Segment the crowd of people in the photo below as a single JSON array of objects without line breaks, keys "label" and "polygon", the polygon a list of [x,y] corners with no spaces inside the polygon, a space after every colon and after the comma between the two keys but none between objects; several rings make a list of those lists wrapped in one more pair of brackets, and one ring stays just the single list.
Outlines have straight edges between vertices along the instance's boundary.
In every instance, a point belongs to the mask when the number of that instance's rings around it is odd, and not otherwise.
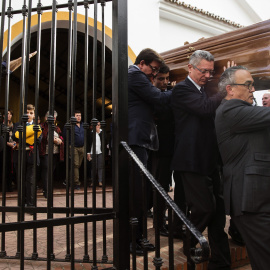
[{"label": "crowd of people", "polygon": [[[215,75],[213,55],[209,51],[197,50],[190,56],[188,66],[188,75],[184,81],[170,84],[170,70],[158,53],[149,48],[141,51],[128,71],[128,143],[135,154],[152,173],[164,189],[168,192],[173,177],[175,183],[174,200],[179,207],[188,217],[198,230],[202,232],[207,228],[211,252],[208,269],[230,269],[231,261],[228,236],[224,229],[227,215],[231,216],[229,235],[238,237],[239,243],[246,245],[252,268],[256,270],[266,270],[270,261],[270,252],[267,248],[270,238],[269,226],[270,222],[270,140],[270,116],[268,107],[270,107],[270,92],[263,95],[263,108],[254,103],[254,81],[249,71],[245,67],[230,63],[220,77],[217,94],[211,96],[207,95],[207,82]],[[34,161],[33,156],[34,134],[37,133],[38,155],[37,166],[40,162],[44,198],[47,198],[49,138],[48,111],[43,124],[34,125],[35,106],[28,104],[27,109],[28,120],[26,124],[25,173],[26,184],[25,201],[27,206],[33,206],[35,188],[33,178]],[[86,156],[89,163],[94,156],[98,185],[102,186],[103,159],[102,132],[100,121],[95,126],[95,132],[89,129],[87,136],[87,145],[85,145],[85,133],[81,112],[76,110],[74,114],[76,121],[74,128],[73,176],[74,188],[79,190],[81,185],[79,172],[84,156]],[[139,219],[136,234],[136,255],[143,255],[143,249],[155,250],[155,246],[148,241],[143,240],[142,179],[140,169],[136,166],[130,179],[130,188],[134,195],[134,205],[131,216]],[[10,172],[18,173],[18,167],[21,157],[18,148],[19,138],[18,123],[12,123],[13,110],[8,110],[6,122],[9,129],[7,140],[7,165],[6,184],[8,192],[12,190],[12,182],[17,182]],[[67,131],[65,126],[62,133],[56,122],[58,112],[54,111],[53,152],[53,172],[59,161],[64,161],[64,144],[71,145],[71,135],[67,141]],[[161,235],[168,236],[168,229],[165,216],[166,206],[163,200],[158,199],[157,225]],[[182,238],[182,221],[174,217],[174,237]],[[153,206],[151,185],[147,183],[147,204],[149,211]],[[190,237],[191,247],[197,246],[197,239]],[[129,245],[132,253],[133,246]]]},{"label": "crowd of people", "polygon": [[[26,123],[26,144],[24,153],[25,157],[25,186],[25,204],[28,206],[34,206],[34,194],[35,190],[34,177],[34,140],[35,132],[37,132],[37,173],[36,178],[40,177],[37,181],[42,189],[44,197],[47,198],[48,194],[49,139],[49,125],[48,121],[49,111],[45,114],[43,123],[40,123],[39,116],[36,125],[34,120],[35,114],[35,107],[31,104],[27,104],[27,113],[28,119]],[[102,131],[99,121],[96,125],[96,151],[93,151],[93,125],[87,130],[87,145],[84,145],[84,130],[80,111],[76,110],[73,115],[76,119],[74,139],[74,162],[73,166],[74,170],[74,177],[70,177],[74,183],[74,189],[79,190],[81,185],[80,178],[80,169],[84,155],[84,151],[87,151],[87,165],[89,168],[87,176],[88,185],[92,186],[92,177],[91,172],[93,153],[95,156],[98,180],[98,185],[102,187],[103,164],[101,138]],[[22,158],[19,151],[19,139],[20,135],[18,129],[21,124],[20,122],[14,124],[12,120],[13,114],[12,110],[8,108],[7,126],[9,131],[6,137],[7,150],[6,159],[6,191],[11,192],[17,186],[19,162]],[[66,134],[67,132],[64,126],[63,133],[57,123],[57,118],[58,114],[54,110],[53,123],[54,127],[52,145],[53,150],[52,175],[59,164],[64,161],[65,155]],[[3,136],[1,136],[1,162],[3,157]],[[5,116],[3,113],[3,125],[5,122]],[[71,135],[68,143],[71,144]],[[2,177],[2,166],[1,168],[1,179]],[[63,184],[66,185],[66,179]],[[38,130],[34,127],[38,127]]]},{"label": "crowd of people", "polygon": [[[175,184],[174,199],[177,204],[199,231],[203,232],[207,227],[211,254],[207,269],[230,269],[231,260],[227,234],[224,230],[227,215],[231,216],[230,232],[233,236],[237,235],[240,243],[246,245],[252,267],[254,270],[268,269],[270,260],[268,245],[270,238],[269,226],[270,222],[270,180],[269,176],[270,146],[269,109],[265,108],[267,103],[266,97],[262,98],[265,107],[256,106],[253,95],[254,90],[254,80],[246,68],[229,62],[220,78],[217,94],[211,96],[207,94],[207,82],[215,75],[213,55],[207,51],[197,50],[189,58],[187,79],[177,83],[172,90],[167,89],[169,78],[169,70],[158,53],[151,49],[144,49],[137,56],[134,65],[130,66],[128,73],[128,103],[129,145],[141,161],[154,175],[167,191],[173,174]],[[135,196],[132,217],[139,219],[136,237],[136,255],[143,255],[143,249],[154,250],[154,245],[143,239],[142,224],[143,215],[142,206],[142,179],[139,168],[135,168],[134,181],[129,182]],[[164,214],[165,207],[159,201],[159,228],[162,235],[168,235]],[[175,217],[174,224],[174,235],[181,231],[182,223]],[[198,240],[191,236],[191,247],[195,247]],[[152,207],[150,192],[148,198],[148,209]],[[134,247],[130,245],[130,252]],[[159,164],[153,167],[153,163]],[[270,95],[266,94],[268,100]]]}]

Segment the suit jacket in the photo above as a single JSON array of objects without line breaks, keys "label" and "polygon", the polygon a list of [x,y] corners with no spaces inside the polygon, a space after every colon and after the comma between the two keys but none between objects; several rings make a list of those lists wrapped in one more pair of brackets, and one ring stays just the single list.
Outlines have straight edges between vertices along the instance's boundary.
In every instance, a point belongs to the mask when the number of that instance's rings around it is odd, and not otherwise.
[{"label": "suit jacket", "polygon": [[217,95],[210,98],[206,95],[204,91],[200,92],[192,82],[187,77],[185,80],[179,83],[173,88],[172,99],[172,105],[175,121],[175,149],[172,164],[172,169],[174,170],[197,173],[204,175],[209,175],[217,168],[219,155],[217,146],[214,122],[215,111],[221,101],[221,97]]},{"label": "suit jacket", "polygon": [[227,100],[223,100],[221,106],[217,109],[217,113],[215,121],[218,143],[221,155],[224,165],[223,171],[224,177],[224,197],[226,213],[236,216],[241,215],[243,211],[252,212],[270,212],[270,118],[270,108],[252,106],[248,103],[237,99]]},{"label": "suit jacket", "polygon": [[157,88],[152,85],[145,73],[140,70],[134,66],[131,66],[128,71],[128,130],[129,128],[128,141],[129,145],[137,145],[152,150],[158,150],[159,145],[157,132],[154,120],[154,106],[162,105],[170,102],[171,91],[162,92]]},{"label": "suit jacket", "polygon": [[158,136],[159,142],[159,148],[157,154],[159,157],[163,157],[167,156],[172,158],[174,151],[174,134],[175,136],[174,127],[175,129],[173,110],[172,112],[171,104],[169,104],[161,108],[161,107],[156,108],[155,117],[155,121],[157,129]]}]

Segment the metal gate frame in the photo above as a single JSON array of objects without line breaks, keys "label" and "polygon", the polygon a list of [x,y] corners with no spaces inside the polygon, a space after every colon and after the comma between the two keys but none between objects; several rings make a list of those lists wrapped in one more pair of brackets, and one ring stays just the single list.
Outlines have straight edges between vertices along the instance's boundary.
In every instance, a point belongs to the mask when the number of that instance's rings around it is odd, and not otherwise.
[{"label": "metal gate frame", "polygon": [[[127,141],[127,69],[128,63],[127,34],[127,0],[112,0],[113,34],[113,65],[112,69],[113,89],[113,161],[114,209],[106,208],[106,197],[103,198],[103,208],[97,208],[95,202],[95,185],[93,189],[93,198],[92,207],[88,208],[86,197],[83,207],[78,208],[74,207],[74,185],[72,180],[70,184],[71,190],[71,198],[66,197],[66,207],[53,207],[52,183],[53,175],[53,139],[49,140],[48,187],[48,208],[38,207],[29,208],[24,205],[25,166],[26,162],[24,155],[26,143],[25,133],[27,119],[26,108],[28,101],[28,85],[29,65],[28,56],[30,52],[31,30],[31,18],[32,12],[37,12],[38,16],[37,55],[35,95],[35,144],[36,146],[38,127],[37,122],[38,114],[40,66],[41,18],[43,10],[52,10],[50,69],[49,96],[49,114],[48,118],[49,132],[49,137],[53,138],[54,125],[56,56],[57,12],[59,8],[69,8],[69,47],[67,83],[67,141],[71,136],[71,149],[66,145],[66,155],[71,154],[71,159],[66,158],[66,175],[73,175],[74,170],[72,165],[71,173],[68,168],[74,161],[74,127],[76,123],[74,116],[74,106],[73,97],[75,97],[76,72],[77,32],[77,6],[84,5],[85,11],[85,53],[84,116],[88,114],[87,110],[88,54],[88,5],[94,5],[94,19],[93,76],[93,91],[92,122],[94,129],[97,123],[96,116],[96,103],[97,49],[97,6],[101,3],[103,24],[102,33],[102,64],[103,75],[102,96],[103,104],[101,125],[105,127],[104,109],[105,89],[104,78],[105,66],[104,5],[111,0],[94,0],[74,1],[70,0],[65,4],[58,5],[56,1],[52,0],[52,5],[43,7],[41,1],[39,0],[37,7],[32,7],[32,1],[28,0],[28,7],[25,0],[22,9],[13,11],[11,7],[11,0],[2,0],[0,43],[0,51],[3,51],[3,40],[5,25],[5,14],[8,18],[7,69],[5,89],[5,115],[7,115],[9,104],[9,100],[11,37],[11,20],[13,14],[23,14],[22,58],[20,90],[20,125],[18,129],[20,133],[19,142],[20,147],[19,154],[19,176],[18,207],[6,207],[6,188],[4,180],[2,186],[2,205],[0,209],[2,213],[2,222],[0,226],[1,236],[1,247],[0,258],[10,258],[6,253],[5,233],[9,231],[17,231],[19,236],[17,240],[17,254],[13,257],[20,260],[20,269],[24,269],[24,230],[33,228],[33,248],[32,259],[37,260],[37,228],[47,227],[47,269],[51,269],[51,261],[56,260],[53,251],[53,230],[54,226],[66,225],[66,234],[67,254],[63,261],[70,261],[71,269],[74,269],[74,224],[84,223],[85,237],[85,254],[82,261],[92,263],[92,269],[97,269],[97,261],[95,248],[96,226],[96,221],[102,221],[106,240],[106,220],[113,219],[114,229],[114,240],[113,263],[115,269],[130,269],[130,263],[128,231],[129,226],[128,221],[128,174],[127,170],[119,169],[127,163],[127,153],[119,148],[120,140]],[[93,259],[89,261],[88,248],[87,226],[90,221],[93,225]],[[5,212],[17,212],[17,223],[6,223]],[[7,117],[1,129],[5,141],[8,137]],[[33,213],[33,221],[24,221],[25,212]],[[47,220],[37,220],[37,213],[47,213]],[[67,214],[65,218],[53,219],[53,213],[60,213]],[[37,149],[35,145],[34,150],[35,161],[34,166],[34,175],[36,175],[37,157]],[[103,258],[106,263],[106,241],[104,241],[104,253]],[[5,157],[4,159],[3,180],[6,175]],[[84,172],[86,172],[86,150],[84,160]],[[0,85],[0,94],[4,93],[4,87]],[[85,123],[85,141],[88,127]],[[6,144],[3,154],[6,158]],[[2,54],[0,54],[0,63],[2,63]],[[86,175],[84,188],[86,189]],[[0,70],[0,76],[4,75]],[[34,199],[36,203],[36,193]]]}]

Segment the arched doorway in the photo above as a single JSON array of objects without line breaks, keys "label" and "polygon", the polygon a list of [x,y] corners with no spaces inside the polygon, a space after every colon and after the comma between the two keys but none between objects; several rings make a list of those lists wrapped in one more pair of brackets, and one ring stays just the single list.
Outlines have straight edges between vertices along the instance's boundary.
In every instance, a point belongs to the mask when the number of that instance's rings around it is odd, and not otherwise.
[{"label": "arched doorway", "polygon": [[[65,110],[66,112],[67,94],[67,70],[68,48],[68,29],[58,28],[57,33],[56,81],[55,90],[55,108],[58,112],[58,120],[60,125],[64,125],[66,119]],[[50,29],[43,29],[41,37],[41,64],[40,87],[40,107],[39,114],[42,119],[48,109],[49,92],[50,50]],[[84,71],[84,41],[85,37],[83,33],[78,32],[77,45],[77,69],[75,97],[75,108],[83,108]],[[112,78],[112,54],[110,49],[106,47],[105,65],[106,67],[105,77],[106,77],[105,89],[107,105],[106,118],[110,118],[111,114]],[[35,83],[35,76],[36,62],[35,57],[31,59],[29,66],[28,103],[34,103]],[[93,38],[89,35],[89,56],[88,107],[89,111],[88,119],[91,119],[92,93],[92,50]],[[10,85],[11,97],[19,97],[20,81],[20,69],[18,69],[13,73],[11,75],[11,83]],[[101,102],[99,102],[101,95],[101,64],[98,64],[98,73],[97,77],[98,81],[97,88],[97,102],[98,114],[101,107]],[[21,52],[22,40],[18,40],[12,47],[11,58],[15,59],[21,56]],[[10,107],[14,108],[14,120],[18,119],[16,113],[18,107],[19,109],[19,99],[11,98],[10,101]],[[35,31],[31,36],[31,51],[36,51],[37,35]],[[101,43],[98,42],[98,63],[101,63]]]}]

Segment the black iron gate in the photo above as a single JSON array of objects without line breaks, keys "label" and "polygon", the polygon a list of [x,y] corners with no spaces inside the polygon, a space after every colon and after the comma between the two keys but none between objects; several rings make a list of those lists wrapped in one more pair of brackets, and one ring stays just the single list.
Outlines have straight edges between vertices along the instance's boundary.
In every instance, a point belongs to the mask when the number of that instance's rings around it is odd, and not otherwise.
[{"label": "black iron gate", "polygon": [[[0,257],[4,259],[20,259],[20,269],[24,269],[25,260],[46,261],[47,269],[52,269],[52,262],[66,262],[70,264],[72,269],[76,269],[76,263],[90,263],[93,269],[104,268],[129,269],[128,212],[128,191],[127,172],[119,170],[119,164],[123,165],[128,161],[124,152],[119,154],[119,140],[127,141],[127,114],[122,112],[127,110],[127,13],[127,0],[101,0],[69,1],[59,4],[53,0],[51,6],[43,6],[40,0],[35,8],[30,1],[23,0],[22,10],[12,10],[12,0],[3,0],[1,16],[0,51],[4,49],[4,32],[6,28],[7,42],[4,61],[2,53],[0,55],[2,84],[0,93],[4,100],[4,116],[8,115],[10,100],[16,98],[19,105],[19,122],[17,126],[18,136],[18,158],[17,181],[18,198],[15,206],[7,205],[7,186],[4,179],[10,173],[7,169],[7,158],[9,130],[7,116],[1,126],[1,134],[3,141],[2,205],[0,208],[2,219],[0,227],[1,235],[1,248]],[[99,121],[103,130],[108,126],[105,111],[105,50],[105,15],[106,2],[111,2],[112,18],[112,125],[114,129],[112,135],[113,163],[113,205],[108,208],[106,198],[106,177],[103,169],[101,196],[102,205],[96,204],[97,192],[96,175],[93,173],[93,183],[91,195],[88,191],[87,172],[87,152],[85,148],[83,167],[83,201],[79,206],[76,202],[78,196],[75,191],[74,176],[75,127],[76,123],[75,112],[75,101],[78,90],[76,82],[77,76],[78,8],[84,7],[84,41],[83,108],[79,108],[83,114],[84,145],[86,149],[90,123],[94,131]],[[66,191],[64,206],[55,205],[53,192],[54,164],[53,158],[55,121],[54,117],[56,93],[57,42],[57,15],[59,10],[64,10],[69,13],[68,32],[68,56],[66,60],[67,70],[66,74],[67,86],[66,92],[65,157]],[[37,179],[39,136],[40,129],[38,119],[40,108],[41,58],[42,26],[43,11],[51,11],[52,16],[50,30],[50,36],[49,74],[47,107],[49,113],[47,117],[48,129],[48,167],[47,206],[40,206],[37,197]],[[12,44],[11,40],[12,30],[12,17],[18,14],[22,17],[22,30],[20,69],[20,93],[18,97],[10,96],[10,79],[12,75],[11,58]],[[32,33],[31,22],[33,14],[37,14],[38,20],[36,28],[36,59],[34,95],[34,102],[30,102],[29,86],[29,61],[31,37]],[[33,170],[34,178],[32,184],[34,188],[33,206],[25,203],[27,178],[26,172],[29,150],[34,157]],[[27,108],[28,103],[33,103],[35,107],[35,119],[33,125],[34,141],[33,148],[27,141],[27,123],[28,119]],[[66,238],[62,245],[65,252],[65,257],[59,257],[55,252],[55,231],[60,225]],[[83,238],[81,242],[83,249],[83,254],[75,255],[76,224],[83,224]],[[93,10],[94,16],[92,62],[89,64],[89,9]],[[16,250],[11,255],[6,251],[10,243],[6,241],[6,233],[16,230]],[[98,63],[97,51],[98,37],[98,22],[97,18],[98,10],[102,13],[101,46],[101,63]],[[46,255],[40,251],[39,241],[40,235],[38,228],[46,228]],[[102,225],[102,250],[101,255],[97,251],[97,222]],[[113,222],[113,246],[108,247],[107,222]],[[25,247],[30,243],[26,236],[26,230],[31,230],[32,253],[30,257],[25,255]],[[96,104],[98,87],[101,93],[102,107],[98,121]],[[93,146],[92,172],[96,171],[96,150]],[[7,213],[15,213],[17,221],[11,222],[5,218]],[[101,86],[97,84],[98,69],[102,72]],[[105,153],[105,136],[102,136],[102,152]],[[108,250],[113,248],[113,256],[108,256]],[[96,136],[93,136],[93,145],[96,145]],[[46,214],[46,218],[40,219],[41,214]],[[92,73],[90,78],[89,67],[92,67]],[[89,90],[90,80],[93,86]],[[103,155],[103,165],[105,162],[105,155]],[[90,90],[92,96],[90,101],[89,96]],[[32,215],[30,221],[28,214]]]},{"label": "black iron gate", "polygon": [[[188,263],[188,269],[195,269],[195,264],[207,260],[209,256],[209,247],[205,238],[197,231],[153,177],[142,164],[127,145],[128,101],[127,73],[128,61],[127,30],[127,0],[70,0],[60,4],[53,0],[51,6],[43,6],[40,0],[35,8],[30,0],[23,0],[22,10],[12,10],[12,0],[3,0],[2,4],[0,41],[0,52],[4,50],[4,35],[7,41],[4,58],[0,53],[1,73],[2,80],[0,95],[4,100],[3,105],[5,118],[1,125],[0,141],[3,155],[1,222],[0,228],[1,236],[1,245],[0,258],[20,260],[20,269],[24,269],[26,261],[45,261],[46,269],[53,269],[57,262],[69,264],[72,269],[85,269],[82,265],[90,265],[92,269],[130,269],[131,259],[133,269],[137,269],[134,237],[129,234],[136,229],[137,219],[129,217],[135,202],[129,199],[129,175],[128,169],[131,161],[131,168],[138,165],[142,173],[144,181],[148,181],[152,184],[154,192],[154,212],[156,211],[157,193],[165,200],[169,208],[169,269],[174,269],[174,257],[172,227],[172,211],[180,218],[185,226],[184,249]],[[102,187],[97,187],[96,171],[98,162],[96,147],[92,147],[92,185],[90,193],[87,178],[87,164],[90,124],[94,132],[99,124],[103,130],[109,129],[112,136],[109,143],[112,154],[112,204],[107,203],[105,168],[102,174]],[[67,97],[64,103],[65,125],[65,194],[63,201],[56,200],[53,188],[54,170],[54,140],[56,128],[55,117],[56,99],[63,94]],[[17,100],[19,121],[16,127],[17,133],[11,135],[15,142],[14,151],[18,157],[17,170],[17,201],[12,205],[8,203],[6,176],[10,173],[7,167],[8,142],[10,130],[7,117],[11,101]],[[47,154],[48,178],[44,195],[47,199],[44,206],[37,196],[37,172],[39,156],[40,129],[38,118],[41,105],[48,107],[47,122]],[[83,155],[83,186],[79,187],[75,180],[75,151],[82,147],[75,144],[75,131],[78,120],[75,116],[79,105],[84,117],[82,125],[84,150]],[[58,58],[62,48],[57,50],[58,26],[58,10],[65,10],[68,14],[68,22],[67,55],[65,60]],[[11,40],[12,30],[12,19],[15,15],[21,16],[22,26],[20,59],[11,62],[11,52],[17,45]],[[111,67],[107,69],[106,64],[105,9],[107,4],[111,5],[112,31]],[[43,11],[51,11],[49,44],[50,52],[44,53],[42,49],[43,36],[42,27],[47,23],[42,22]],[[163,262],[160,252],[160,233],[155,227],[155,241],[156,249],[153,264],[156,269],[161,269]],[[35,120],[31,126],[32,142],[29,142],[28,103],[33,103],[35,108]],[[29,57],[33,56],[30,50],[35,31],[36,37],[36,66],[33,70],[29,65]],[[65,68],[66,89],[61,86],[56,71],[59,66]],[[49,62],[48,78],[44,78],[41,72],[43,65],[40,58],[43,53]],[[11,78],[19,84],[19,95],[11,94]],[[190,233],[196,238],[201,248],[190,247]],[[100,140],[103,155],[102,159],[103,169],[105,162],[105,135]],[[44,81],[48,86],[48,93],[44,104],[44,94],[40,90]],[[28,174],[30,154],[33,159],[31,166],[34,176],[31,182]],[[106,116],[106,107],[112,104],[111,124]],[[144,269],[148,269],[148,252],[144,247]],[[145,214],[143,225],[145,242],[147,240],[147,219]],[[111,82],[111,99],[108,103],[107,81]],[[36,27],[30,27],[33,14],[38,17]],[[89,27],[89,9],[93,12],[93,27]],[[13,72],[20,65],[20,78],[13,77]],[[25,200],[29,194],[29,185],[33,197],[31,203]],[[98,29],[98,11],[101,11],[101,29]],[[78,50],[78,44],[83,40],[83,53]],[[15,232],[12,239],[6,237],[9,232]],[[79,19],[83,39],[78,33]],[[97,145],[97,137],[93,135],[93,146]],[[83,61],[78,60],[78,53],[83,54]],[[102,105],[98,114],[98,99]],[[56,230],[62,236],[56,240]],[[83,86],[78,85],[78,80],[83,80]],[[12,243],[15,248],[11,252],[9,247]],[[110,78],[106,77],[108,69],[111,73]],[[34,76],[34,86],[29,82]],[[84,191],[79,194],[76,190],[80,188]],[[80,18],[84,10],[84,21]],[[83,73],[79,69],[79,63],[83,68]],[[81,103],[75,103],[79,96]],[[129,250],[134,250],[131,258]],[[46,234],[46,240],[40,241]],[[89,50],[92,55],[90,63]]]}]

